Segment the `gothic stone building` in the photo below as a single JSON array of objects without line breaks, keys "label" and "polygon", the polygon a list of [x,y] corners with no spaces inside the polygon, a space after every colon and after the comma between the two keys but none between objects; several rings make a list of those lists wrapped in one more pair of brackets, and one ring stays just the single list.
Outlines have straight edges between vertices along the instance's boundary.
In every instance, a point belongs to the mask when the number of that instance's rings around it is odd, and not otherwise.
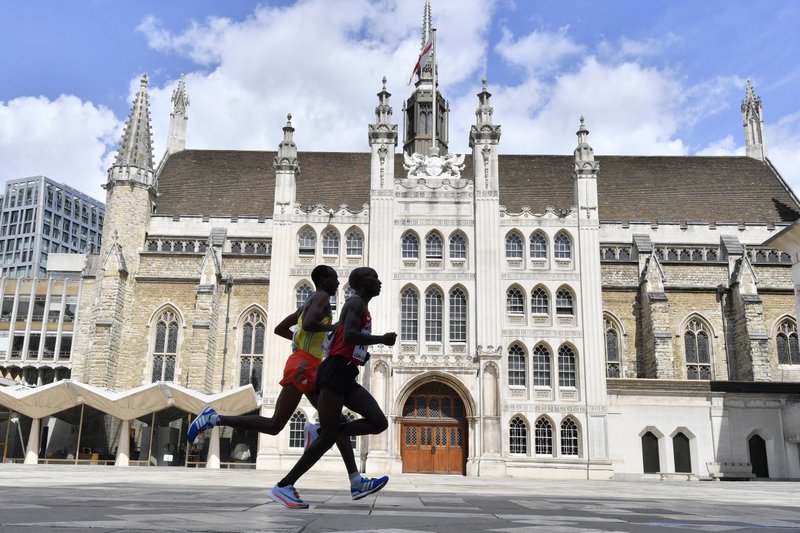
[{"label": "gothic stone building", "polygon": [[[220,464],[222,454],[269,469],[289,469],[303,449],[298,429],[316,413],[304,402],[283,434],[248,436],[251,444],[242,448],[216,429],[194,450],[181,447],[187,420],[208,400],[225,414],[272,413],[290,343],[270,333],[311,291],[310,271],[317,264],[331,265],[343,279],[334,306],[348,298],[347,274],[357,265],[375,267],[384,283],[382,294],[371,303],[375,331],[398,331],[396,347],[376,346],[361,378],[390,418],[388,432],[353,441],[364,466],[370,472],[411,472],[589,478],[661,476],[800,478],[800,357],[790,255],[763,244],[800,217],[800,203],[766,156],[761,105],[749,83],[742,108],[748,156],[736,157],[597,156],[582,118],[573,155],[499,155],[501,136],[484,82],[469,139],[471,153],[460,157],[448,152],[448,104],[435,89],[428,64],[403,107],[403,129],[395,123],[386,86],[378,93],[375,122],[367,126],[369,150],[361,153],[298,151],[290,116],[277,151],[186,150],[188,100],[183,79],[175,91],[166,154],[154,165],[146,77],[134,102],[117,158],[108,175],[106,216],[101,251],[87,257],[73,354],[72,387],[82,389],[81,400],[123,420],[116,464],[125,464],[143,444],[134,430],[138,420],[162,408],[173,410],[168,422],[147,418],[168,451],[144,464]],[[319,467],[340,468],[332,451]]]}]

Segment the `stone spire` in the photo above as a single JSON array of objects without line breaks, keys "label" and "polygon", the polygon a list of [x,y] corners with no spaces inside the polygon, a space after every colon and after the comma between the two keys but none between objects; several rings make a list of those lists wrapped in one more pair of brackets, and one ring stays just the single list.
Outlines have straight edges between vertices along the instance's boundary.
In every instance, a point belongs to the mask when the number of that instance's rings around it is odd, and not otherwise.
[{"label": "stone spire", "polygon": [[574,151],[575,167],[576,172],[583,170],[591,170],[596,171],[598,168],[598,163],[595,161],[592,147],[588,143],[589,130],[585,127],[585,119],[581,115],[579,130],[575,133],[578,137],[578,145]]},{"label": "stone spire", "polygon": [[[429,0],[426,0],[423,13],[423,20],[421,36],[421,49],[422,51],[432,35],[432,12]],[[421,65],[421,70],[419,76],[421,80],[432,80],[432,60],[429,60],[425,65]]]},{"label": "stone spire", "polygon": [[290,221],[292,207],[296,200],[296,180],[300,172],[297,147],[293,140],[294,129],[291,122],[292,116],[288,114],[286,124],[283,128],[283,141],[278,145],[278,150],[273,162],[273,166],[276,172],[276,178],[274,200],[274,219],[276,224]]},{"label": "stone spire", "polygon": [[741,110],[745,134],[746,150],[746,155],[755,159],[764,160],[767,156],[767,150],[764,135],[764,123],[763,118],[762,105],[760,97],[756,96],[750,80],[748,78],[746,90],[746,98],[742,101]]},{"label": "stone spire", "polygon": [[501,133],[501,126],[493,124],[493,109],[490,102],[491,96],[487,89],[486,78],[482,78],[482,91],[478,95],[478,106],[475,112],[476,118],[476,124],[471,127],[469,138],[469,145],[473,152],[473,164],[475,185],[476,189],[497,191],[499,187],[498,176],[498,160],[497,150]]},{"label": "stone spire", "polygon": [[293,140],[294,129],[291,122],[292,116],[288,113],[286,125],[283,128],[284,137],[278,148],[278,152],[274,160],[273,166],[277,170],[299,170],[297,158],[297,147]]},{"label": "stone spire", "polygon": [[178,85],[171,95],[172,111],[170,115],[170,121],[167,144],[167,152],[174,153],[184,150],[186,144],[187,112],[190,102],[185,86],[184,74],[181,74]]},{"label": "stone spire", "polygon": [[398,125],[392,122],[392,108],[390,104],[391,95],[386,88],[386,77],[382,78],[382,90],[377,94],[379,102],[375,109],[376,123],[368,125],[368,137],[372,155],[371,168],[371,189],[376,190],[388,189],[394,182],[394,150],[398,141]]},{"label": "stone spire", "polygon": [[108,178],[109,182],[132,180],[152,186],[154,170],[149,100],[147,90],[147,76],[143,75],[140,82],[140,89],[136,97],[126,124],[118,152],[114,163],[110,169]]},{"label": "stone spire", "polygon": [[393,111],[390,105],[390,99],[391,95],[387,90],[386,85],[387,79],[384,75],[382,79],[382,90],[377,94],[379,101],[379,103],[375,110],[376,116],[376,124],[389,124],[391,121]]}]

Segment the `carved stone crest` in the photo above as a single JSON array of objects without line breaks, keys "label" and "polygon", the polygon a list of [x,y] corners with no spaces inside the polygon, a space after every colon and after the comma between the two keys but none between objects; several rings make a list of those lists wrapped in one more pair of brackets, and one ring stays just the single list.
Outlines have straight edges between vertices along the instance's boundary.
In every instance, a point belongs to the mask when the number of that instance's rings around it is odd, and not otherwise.
[{"label": "carved stone crest", "polygon": [[464,166],[464,155],[448,154],[441,156],[437,154],[426,156],[416,153],[410,156],[404,153],[404,167],[407,171],[408,178],[451,176],[449,177],[461,178],[460,173]]}]

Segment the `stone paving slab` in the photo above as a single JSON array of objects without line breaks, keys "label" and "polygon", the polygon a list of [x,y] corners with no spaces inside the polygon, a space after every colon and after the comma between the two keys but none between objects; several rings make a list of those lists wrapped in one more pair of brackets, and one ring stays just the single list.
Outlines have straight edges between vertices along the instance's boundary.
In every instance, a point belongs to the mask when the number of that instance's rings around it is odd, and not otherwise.
[{"label": "stone paving slab", "polygon": [[120,532],[373,532],[390,533],[495,531],[500,532],[700,532],[789,531],[800,532],[800,484],[789,482],[748,482],[568,481],[469,478],[454,476],[393,475],[385,490],[358,501],[351,501],[345,475],[311,471],[297,485],[302,497],[311,504],[309,510],[290,510],[267,499],[265,493],[283,473],[262,471],[46,465],[0,465],[0,533],[69,532],[113,533]]}]

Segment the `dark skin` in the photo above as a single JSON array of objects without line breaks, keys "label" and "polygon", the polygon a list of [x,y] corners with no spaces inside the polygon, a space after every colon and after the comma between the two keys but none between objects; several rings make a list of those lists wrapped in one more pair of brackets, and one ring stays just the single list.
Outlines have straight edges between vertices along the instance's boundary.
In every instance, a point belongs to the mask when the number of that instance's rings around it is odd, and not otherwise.
[{"label": "dark skin", "polygon": [[[293,335],[291,327],[297,324],[302,313],[303,316],[302,328],[310,332],[330,332],[336,329],[336,324],[325,324],[321,321],[330,313],[330,296],[336,293],[339,283],[337,274],[331,270],[332,275],[321,279],[316,291],[310,296],[303,307],[288,315],[275,327],[274,332],[282,337],[292,341]],[[219,425],[252,430],[276,436],[286,425],[302,399],[303,393],[291,383],[283,386],[278,396],[272,418],[268,418],[257,415],[235,416],[220,416]],[[358,471],[349,437],[343,435],[336,440],[336,444],[341,454],[349,475]],[[312,406],[319,411],[319,398],[315,392],[304,393]]]},{"label": "dark skin", "polygon": [[[370,434],[379,434],[387,429],[388,423],[385,415],[376,401],[366,389],[359,385],[346,395],[339,394],[326,387],[320,390],[318,411],[321,429],[320,436],[304,453],[293,468],[281,482],[281,486],[294,483],[321,458],[324,453],[343,438],[347,439],[351,436]],[[395,344],[397,336],[394,332],[378,335],[367,334],[361,331],[361,317],[367,309],[368,302],[380,293],[381,283],[376,272],[370,269],[355,289],[356,294],[344,303],[340,323],[343,328],[344,341],[365,346],[379,344],[390,346]],[[341,411],[344,406],[364,418],[342,424],[340,420]]]}]

